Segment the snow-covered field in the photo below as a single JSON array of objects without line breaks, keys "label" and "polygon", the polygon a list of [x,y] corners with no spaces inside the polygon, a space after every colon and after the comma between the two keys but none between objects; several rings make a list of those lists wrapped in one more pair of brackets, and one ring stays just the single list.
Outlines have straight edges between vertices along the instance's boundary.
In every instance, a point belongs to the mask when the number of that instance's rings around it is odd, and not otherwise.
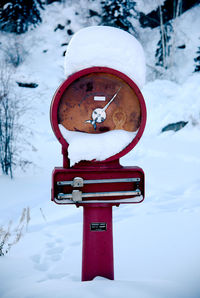
[{"label": "snow-covered field", "polygon": [[[146,197],[143,203],[136,205],[125,205],[113,209],[115,281],[111,281],[98,277],[93,281],[81,283],[82,217],[82,209],[71,206],[59,206],[50,202],[51,174],[54,167],[62,165],[60,146],[51,129],[49,119],[49,107],[54,91],[64,79],[64,58],[62,54],[65,49],[61,44],[68,41],[64,31],[54,31],[57,24],[66,19],[66,15],[71,16],[73,29],[77,30],[82,26],[76,22],[72,7],[60,10],[58,5],[50,5],[48,14],[44,14],[44,23],[24,37],[24,45],[28,52],[26,59],[14,75],[15,80],[33,81],[39,84],[38,89],[30,89],[15,87],[18,92],[31,103],[31,110],[27,116],[33,135],[31,141],[37,151],[25,152],[35,164],[24,173],[18,169],[13,180],[0,175],[0,226],[6,230],[10,227],[10,237],[8,243],[14,243],[20,228],[23,234],[17,243],[12,245],[8,253],[0,257],[0,298],[43,298],[60,297],[78,298],[84,296],[93,297],[182,298],[200,298],[200,193],[200,74],[191,74],[189,61],[193,59],[186,57],[180,82],[176,83],[169,80],[158,80],[147,82],[142,91],[146,102],[148,115],[147,124],[143,137],[134,149],[120,161],[124,165],[138,165],[144,169],[146,176]],[[191,53],[195,53],[197,38],[193,41],[187,35],[190,30],[196,36],[200,25],[197,17],[200,12],[199,6],[188,12],[183,22],[183,26]],[[170,131],[161,133],[161,129],[166,125],[177,121],[190,121],[185,127],[177,132]],[[4,33],[0,37],[4,43],[8,38]],[[180,72],[181,64],[178,60],[177,72]],[[191,29],[187,28],[185,19],[187,20]],[[20,219],[23,210],[26,217]]]}]

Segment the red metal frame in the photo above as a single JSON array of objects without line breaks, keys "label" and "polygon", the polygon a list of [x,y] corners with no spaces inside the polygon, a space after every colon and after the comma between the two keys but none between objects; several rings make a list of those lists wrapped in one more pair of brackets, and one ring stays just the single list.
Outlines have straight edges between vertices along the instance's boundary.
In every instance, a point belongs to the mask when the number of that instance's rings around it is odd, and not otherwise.
[{"label": "red metal frame", "polygon": [[[135,202],[124,202],[127,203],[139,203],[143,201],[145,196],[144,181],[144,173],[142,169],[138,167],[122,167],[119,163],[119,159],[133,149],[140,139],[144,130],[146,122],[146,108],[143,96],[136,84],[128,77],[124,74],[114,69],[103,67],[91,67],[80,71],[72,75],[62,83],[55,93],[51,106],[50,115],[52,128],[58,140],[62,144],[63,164],[63,168],[55,168],[52,177],[52,201],[55,201],[55,195],[59,192],[57,182],[60,181],[70,181],[77,177],[81,177],[86,180],[105,179],[128,178],[140,177],[140,188],[142,195],[141,201]],[[84,75],[101,72],[112,74],[124,80],[135,92],[139,100],[141,109],[141,124],[136,136],[129,145],[120,152],[110,157],[103,161],[82,161],[70,169],[68,155],[68,144],[59,130],[57,114],[60,100],[65,90],[73,82]],[[122,201],[116,203],[116,197],[114,203],[109,203],[110,196],[104,202],[92,203],[93,202],[81,203],[76,203],[76,207],[83,206],[84,217],[83,218],[83,239],[82,262],[82,281],[92,280],[95,276],[102,276],[114,280],[113,244],[112,221],[112,206],[119,206]],[[104,184],[85,185],[81,190],[86,193],[89,192],[104,192],[132,190],[133,186],[130,182],[121,182],[116,185],[116,183]],[[100,231],[92,231],[90,226],[96,223],[106,224],[106,230]],[[67,193],[72,190],[68,186],[63,190]]]},{"label": "red metal frame", "polygon": [[[107,206],[108,204],[114,206],[122,204],[133,204],[140,203],[144,200],[145,194],[145,179],[143,170],[139,167],[121,167],[119,168],[96,168],[98,167],[91,168],[85,167],[77,169],[72,168],[74,169],[55,168],[52,175],[52,195],[51,200],[58,204],[62,204],[63,205],[68,204],[72,204],[67,202],[56,202],[55,198],[58,192],[59,192],[70,193],[72,192],[73,188],[72,186],[68,186],[59,190],[57,184],[58,181],[72,181],[76,177],[81,177],[85,180],[91,180],[125,178],[140,178],[140,183],[139,181],[137,187],[135,182],[135,189],[139,187],[142,196],[140,201],[132,202],[123,202],[124,196],[118,197],[106,197],[102,200],[108,202],[102,203],[100,198],[98,203],[93,203],[91,202],[98,199],[92,198],[87,200],[91,201],[89,204],[85,203],[76,203],[77,206],[96,206],[103,205]],[[123,182],[121,183],[109,183],[85,185],[80,189],[84,193],[100,192],[123,191],[127,191],[134,190],[133,188],[134,182]],[[109,202],[109,200],[120,201],[116,203]],[[133,197],[130,196],[126,198]]]},{"label": "red metal frame", "polygon": [[[114,69],[105,67],[90,67],[92,68],[87,68],[73,74],[63,82],[57,90],[55,94],[51,105],[50,114],[52,128],[59,142],[61,143],[64,160],[63,165],[68,167],[69,164],[67,158],[67,154],[68,144],[62,135],[59,129],[57,115],[58,108],[60,100],[64,92],[69,85],[74,81],[83,76],[93,73],[97,73],[102,72],[112,74],[122,79],[133,89],[137,96],[139,100],[141,108],[141,122],[140,127],[136,136],[129,145],[120,152],[112,156],[101,162],[101,163],[110,162],[115,160],[119,160],[122,156],[126,155],[129,151],[133,149],[139,141],[143,133],[146,123],[146,117],[147,119],[146,111],[146,107],[144,99],[142,94],[137,86],[129,77],[122,73]],[[97,162],[94,159],[93,163]]]}]

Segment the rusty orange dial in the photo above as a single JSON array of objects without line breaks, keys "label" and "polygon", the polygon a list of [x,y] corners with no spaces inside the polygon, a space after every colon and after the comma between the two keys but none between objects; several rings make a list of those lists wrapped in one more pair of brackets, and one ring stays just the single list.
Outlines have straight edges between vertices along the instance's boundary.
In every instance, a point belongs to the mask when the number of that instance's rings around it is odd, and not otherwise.
[{"label": "rusty orange dial", "polygon": [[139,100],[134,90],[124,80],[113,74],[100,72],[88,74],[77,79],[70,84],[63,93],[60,99],[57,114],[58,120],[58,124],[62,124],[67,130],[91,133],[100,133],[112,130],[121,129],[132,132],[137,131],[140,126],[141,118],[141,109]]}]

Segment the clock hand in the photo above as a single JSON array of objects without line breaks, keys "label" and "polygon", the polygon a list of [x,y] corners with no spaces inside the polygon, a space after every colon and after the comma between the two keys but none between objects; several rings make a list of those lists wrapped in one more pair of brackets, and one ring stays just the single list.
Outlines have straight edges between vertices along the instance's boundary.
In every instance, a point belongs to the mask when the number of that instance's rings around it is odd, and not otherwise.
[{"label": "clock hand", "polygon": [[102,110],[103,113],[113,101],[119,92],[121,88],[121,86],[111,99],[105,106]]},{"label": "clock hand", "polygon": [[89,123],[93,125],[93,126],[96,131],[96,123],[100,123],[104,122],[106,118],[106,114],[105,111],[108,107],[113,101],[119,92],[121,88],[121,86],[118,90],[113,96],[110,100],[104,107],[105,108],[97,108],[93,111],[92,116],[92,120],[86,120],[85,123]]},{"label": "clock hand", "polygon": [[93,126],[96,131],[96,119],[92,120],[86,120],[85,123],[89,123],[93,125]]}]

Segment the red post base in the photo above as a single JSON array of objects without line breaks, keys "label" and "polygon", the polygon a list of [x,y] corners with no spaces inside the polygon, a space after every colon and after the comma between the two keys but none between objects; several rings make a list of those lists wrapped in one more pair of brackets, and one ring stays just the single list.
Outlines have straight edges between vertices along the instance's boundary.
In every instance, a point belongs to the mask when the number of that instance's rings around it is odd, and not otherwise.
[{"label": "red post base", "polygon": [[83,206],[83,239],[82,262],[82,281],[87,281],[91,280],[97,276],[101,276],[113,280],[114,278],[113,248],[112,218],[112,206],[106,205],[104,206],[100,205],[96,206]]}]

